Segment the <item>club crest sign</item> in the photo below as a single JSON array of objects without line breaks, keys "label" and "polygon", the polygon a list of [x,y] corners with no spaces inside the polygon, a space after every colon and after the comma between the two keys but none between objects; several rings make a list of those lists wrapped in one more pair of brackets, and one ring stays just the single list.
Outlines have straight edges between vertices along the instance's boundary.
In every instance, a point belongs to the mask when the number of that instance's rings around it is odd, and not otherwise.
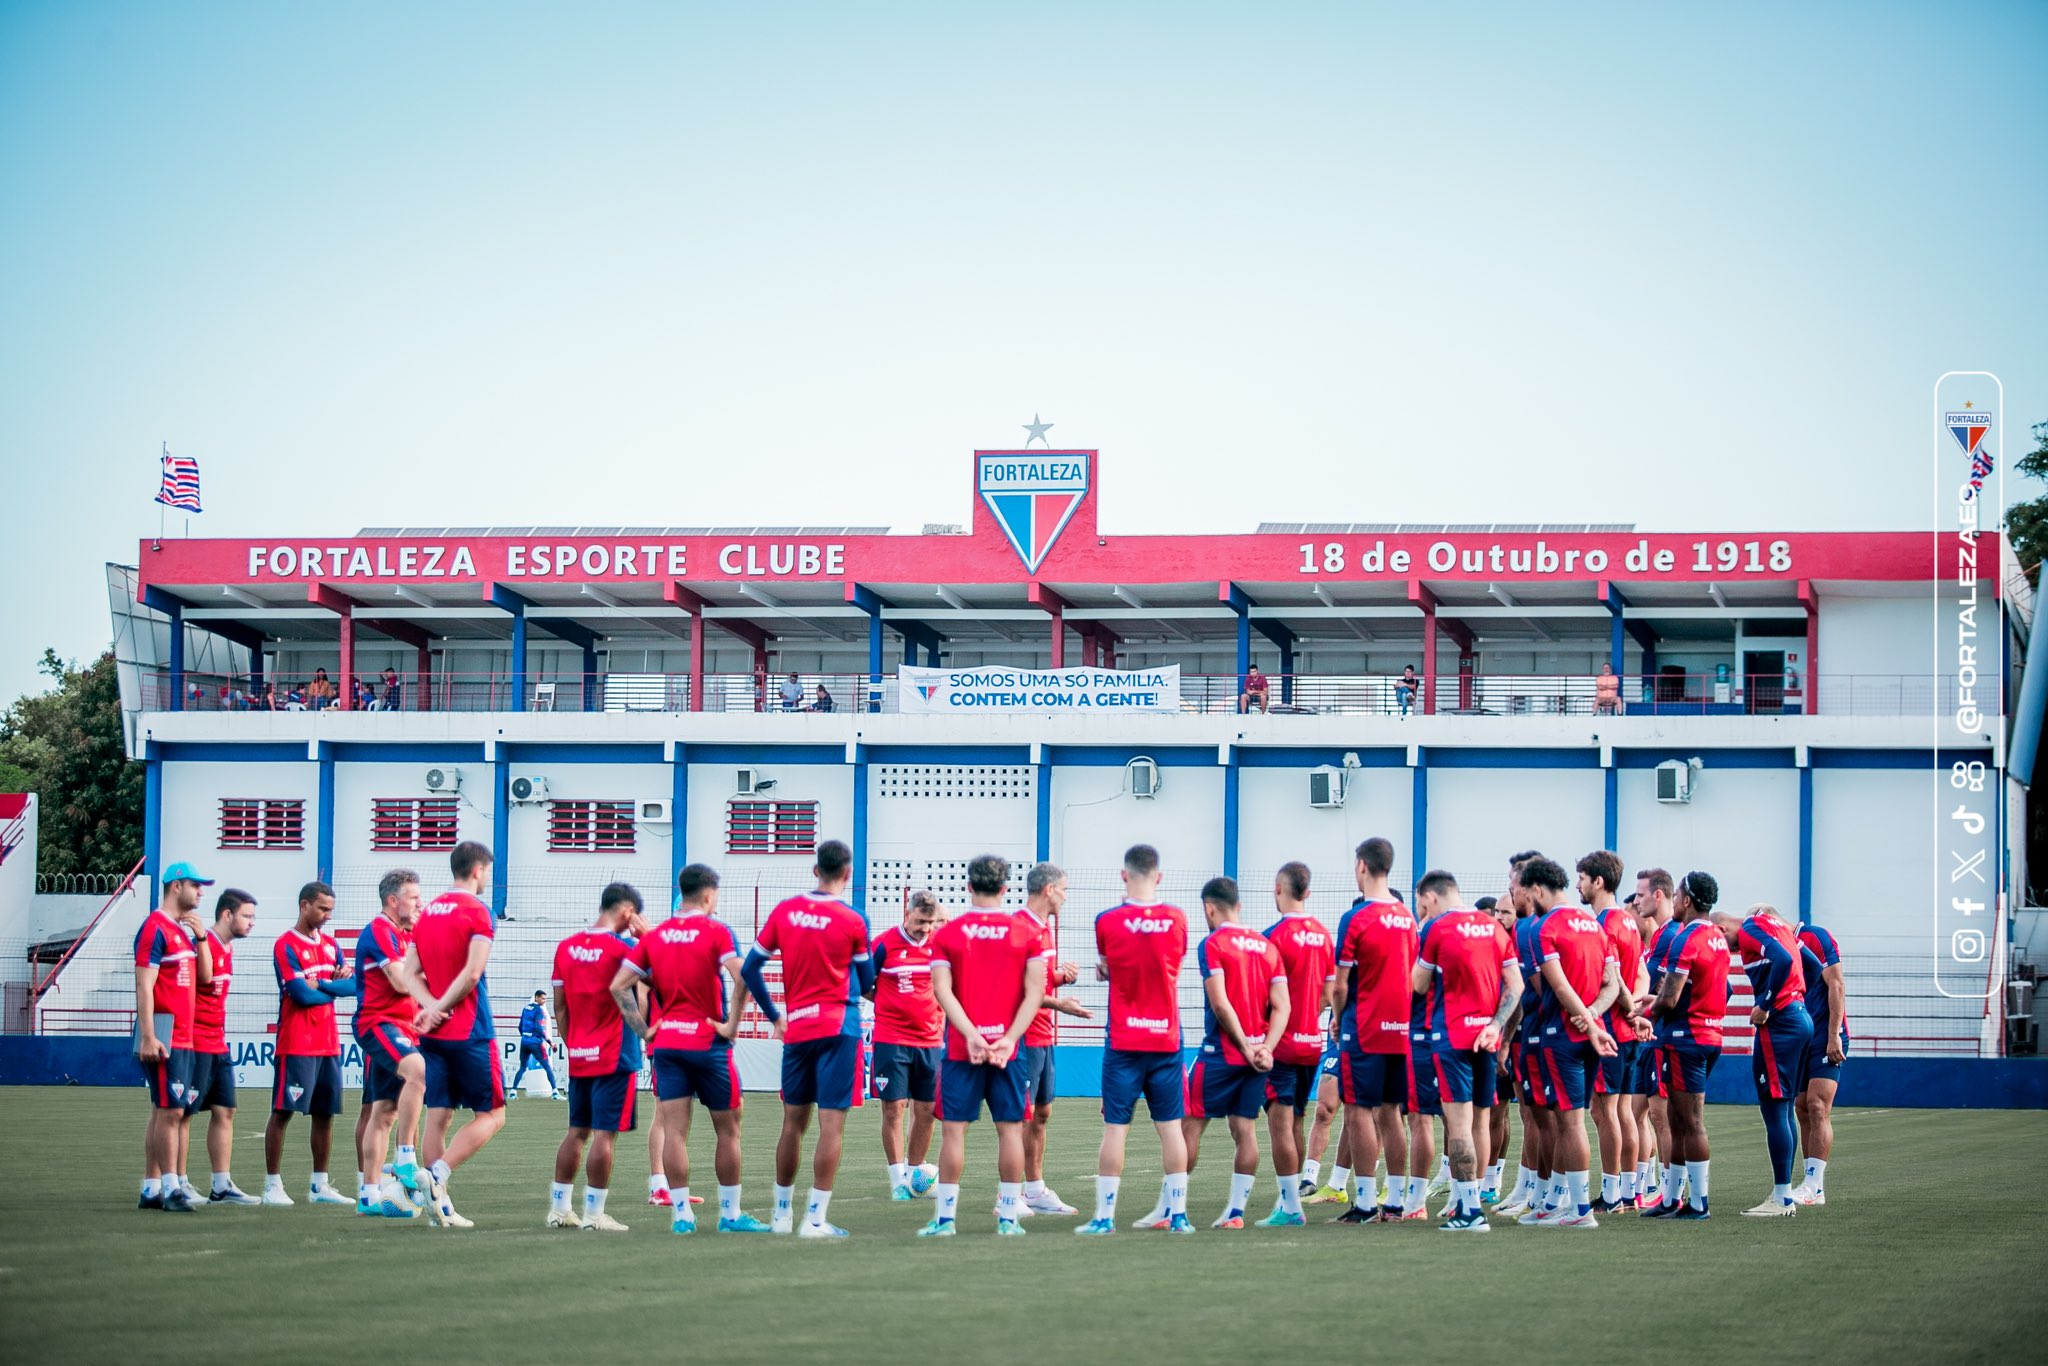
[{"label": "club crest sign", "polygon": [[1090,456],[1085,452],[978,453],[976,489],[997,524],[1030,573],[1035,573],[1079,508],[1090,487]]}]

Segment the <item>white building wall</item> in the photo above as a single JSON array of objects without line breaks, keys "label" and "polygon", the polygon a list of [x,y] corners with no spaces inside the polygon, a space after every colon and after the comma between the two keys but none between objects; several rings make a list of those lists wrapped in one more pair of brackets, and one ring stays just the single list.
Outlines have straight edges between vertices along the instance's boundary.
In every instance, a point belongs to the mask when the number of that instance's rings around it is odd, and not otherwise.
[{"label": "white building wall", "polygon": [[549,852],[548,845],[549,803],[560,800],[619,800],[666,799],[672,795],[671,768],[661,763],[573,763],[542,760],[510,763],[509,778],[544,779],[549,801],[510,806],[505,842],[507,914],[522,920],[539,919],[560,924],[564,934],[594,917],[601,891],[608,882],[624,880],[636,886],[651,911],[664,916],[672,900],[668,893],[674,827],[649,823],[636,826],[632,852]]},{"label": "white building wall", "polygon": [[[750,944],[755,926],[778,901],[815,885],[812,857],[795,855],[727,855],[727,804],[735,794],[735,764],[690,764],[687,821],[685,829],[687,859],[716,867],[721,877],[720,915],[732,925],[743,946]],[[775,760],[771,751],[764,750],[760,769],[777,784],[766,796],[781,800],[817,800],[819,840],[836,839],[851,843],[853,816],[851,765],[784,764]],[[669,782],[670,767],[657,766],[663,783]]]},{"label": "white building wall", "polygon": [[334,876],[338,893],[372,883],[393,868],[406,867],[419,873],[428,896],[436,894],[450,882],[446,851],[376,851],[371,848],[374,802],[385,799],[429,797],[422,778],[428,767],[460,770],[462,786],[455,794],[458,841],[473,840],[489,846],[494,843],[494,767],[478,761],[459,764],[418,762],[337,762],[334,768]]},{"label": "white building wall", "polygon": [[1523,850],[1536,849],[1569,868],[1583,854],[1602,847],[1604,832],[1604,782],[1601,770],[1485,769],[1432,768],[1428,774],[1427,862],[1431,868],[1444,868],[1456,875],[1467,898],[1501,894],[1505,888],[1508,857]]},{"label": "white building wall", "polygon": [[1727,769],[1710,766],[1700,772],[1690,804],[1662,804],[1655,799],[1655,770],[1621,769],[1617,780],[1618,848],[1626,869],[1623,894],[1633,890],[1635,874],[1645,867],[1663,867],[1676,879],[1695,869],[1711,872],[1720,884],[1723,908],[1741,909],[1758,902],[1771,904],[1796,921],[1798,909],[1798,779],[1790,768]]},{"label": "white building wall", "polygon": [[[252,762],[179,761],[163,763],[160,849],[164,867],[178,861],[190,862],[220,887],[233,886],[249,891],[265,909],[278,908],[280,917],[288,917],[299,887],[314,877],[319,820],[318,765],[312,762]],[[220,803],[223,798],[298,800],[304,801],[304,848],[300,850],[220,850]]]},{"label": "white building wall", "polygon": [[1091,916],[1122,896],[1118,875],[1126,849],[1139,842],[1154,845],[1161,854],[1164,896],[1185,908],[1199,925],[1199,886],[1223,867],[1223,774],[1220,766],[1165,767],[1156,797],[1141,799],[1129,794],[1123,767],[1059,766],[1052,770],[1051,817],[1051,859],[1068,870],[1075,902]]},{"label": "white building wall", "polygon": [[1404,888],[1414,880],[1408,874],[1413,802],[1413,775],[1408,768],[1375,767],[1352,771],[1343,808],[1321,810],[1308,805],[1309,768],[1249,768],[1241,769],[1238,866],[1248,922],[1263,926],[1273,918],[1270,894],[1273,875],[1281,864],[1298,859],[1311,868],[1310,908],[1331,927],[1355,897],[1354,850],[1359,842],[1377,835],[1393,841],[1397,855],[1393,884]]},{"label": "white building wall", "polygon": [[1836,933],[1846,951],[1931,954],[1933,919],[1930,897],[1936,853],[1930,775],[1926,770],[1817,769],[1814,774],[1814,830],[1813,919]]}]

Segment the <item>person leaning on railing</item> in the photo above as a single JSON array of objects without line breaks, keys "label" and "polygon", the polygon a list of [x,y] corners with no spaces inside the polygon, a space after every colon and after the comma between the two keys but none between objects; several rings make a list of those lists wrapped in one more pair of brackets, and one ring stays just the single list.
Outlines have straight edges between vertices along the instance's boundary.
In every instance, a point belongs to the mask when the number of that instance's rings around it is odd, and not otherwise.
[{"label": "person leaning on railing", "polygon": [[1618,714],[1620,710],[1620,677],[1614,673],[1611,663],[1603,662],[1599,676],[1595,679],[1595,700],[1596,714],[1605,715]]},{"label": "person leaning on railing", "polygon": [[318,668],[306,691],[307,705],[311,710],[321,710],[333,706],[337,697],[335,686],[329,678],[324,668]]}]

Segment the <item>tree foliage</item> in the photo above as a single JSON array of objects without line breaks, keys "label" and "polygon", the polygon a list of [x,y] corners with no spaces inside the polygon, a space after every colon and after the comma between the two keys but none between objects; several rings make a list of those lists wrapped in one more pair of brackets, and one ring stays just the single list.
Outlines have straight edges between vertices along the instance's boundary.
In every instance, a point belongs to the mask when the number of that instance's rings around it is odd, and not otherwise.
[{"label": "tree foliage", "polygon": [[[2048,557],[2048,495],[2043,495],[2026,502],[2013,505],[2007,510],[2006,529],[2017,562],[2028,569],[2028,581],[2038,590],[2040,585],[2040,567],[2044,557]],[[2048,482],[2048,422],[2033,425],[2036,448],[2016,462],[2018,473]]]},{"label": "tree foliage", "polygon": [[125,751],[116,665],[111,651],[82,669],[46,649],[40,668],[55,684],[48,692],[20,697],[0,718],[0,790],[26,790],[39,794],[39,872],[111,872],[128,870],[142,855],[145,780],[141,765],[130,762]]}]

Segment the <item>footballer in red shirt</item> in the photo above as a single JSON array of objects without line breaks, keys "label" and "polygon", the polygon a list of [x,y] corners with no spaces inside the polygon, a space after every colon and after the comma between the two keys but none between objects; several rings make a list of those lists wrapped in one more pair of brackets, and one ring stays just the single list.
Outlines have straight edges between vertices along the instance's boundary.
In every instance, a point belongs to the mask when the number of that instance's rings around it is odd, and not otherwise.
[{"label": "footballer in red shirt", "polygon": [[[777,1150],[774,1232],[791,1232],[793,1195],[803,1139],[814,1107],[821,1111],[811,1190],[799,1236],[838,1239],[847,1233],[826,1219],[842,1148],[846,1111],[859,1102],[862,1047],[859,1000],[875,983],[867,918],[844,900],[852,882],[852,852],[844,842],[830,839],[819,846],[814,867],[817,889],[780,902],[764,921],[742,967],[742,979],[783,1043],[782,1077],[783,1127]],[[777,954],[782,961],[784,1007],[778,1008],[768,989],[763,968]]]},{"label": "footballer in red shirt", "polygon": [[[642,897],[630,884],[615,881],[602,890],[597,918],[590,927],[564,939],[556,949],[551,977],[557,1022],[567,1051],[569,1076],[568,1130],[557,1152],[547,1226],[623,1233],[628,1227],[605,1212],[617,1133],[634,1130],[638,1075],[642,1062],[642,1037],[629,1025],[612,988],[645,928],[641,918]],[[570,1203],[578,1165],[585,1165],[586,1189],[580,1218]]]},{"label": "footballer in red shirt", "polygon": [[[937,897],[927,889],[911,893],[902,924],[883,930],[869,946],[875,970],[871,1090],[883,1109],[883,1145],[893,1201],[909,1201],[928,1191],[937,1171],[925,1168],[932,1132],[941,1053],[943,1020],[931,983],[932,937],[941,916]],[[904,1131],[906,1113],[910,1116],[907,1155]]]},{"label": "footballer in red shirt", "polygon": [[1124,901],[1095,917],[1096,975],[1108,983],[1108,1015],[1101,1090],[1105,1130],[1099,1154],[1095,1216],[1076,1232],[1093,1237],[1115,1233],[1114,1212],[1123,1169],[1128,1129],[1142,1095],[1161,1142],[1163,1175],[1159,1205],[1137,1225],[1192,1234],[1185,1210],[1187,1180],[1186,1149],[1181,1123],[1186,1108],[1181,1053],[1179,979],[1188,944],[1186,915],[1178,908],[1156,899],[1161,875],[1158,850],[1142,843],[1127,850],[1121,874],[1126,894]]},{"label": "footballer in red shirt", "polygon": [[[1183,1126],[1190,1175],[1198,1161],[1200,1141],[1211,1117],[1226,1116],[1234,1143],[1234,1166],[1228,1201],[1213,1228],[1243,1229],[1245,1208],[1255,1183],[1259,1156],[1255,1120],[1265,1100],[1265,1079],[1274,1064],[1273,1043],[1283,1035],[1291,1015],[1288,982],[1280,954],[1269,939],[1239,923],[1240,899],[1235,880],[1216,876],[1203,885],[1202,900],[1209,933],[1197,947],[1197,962],[1204,989],[1204,1038],[1187,1078],[1187,1113]],[[1299,1203],[1299,1175],[1297,1171],[1280,1178],[1280,1207],[1262,1223],[1265,1227],[1303,1224]]]},{"label": "footballer in red shirt", "polygon": [[[1359,897],[1340,922],[1337,934],[1338,976],[1333,994],[1333,1018],[1339,1028],[1339,1079],[1354,1170],[1371,1174],[1383,1150],[1390,1175],[1407,1171],[1407,1139],[1399,1111],[1407,1096],[1412,1002],[1411,977],[1417,953],[1417,931],[1412,914],[1392,896],[1387,882],[1396,855],[1391,841],[1374,836],[1355,849],[1354,871]],[[1337,1217],[1342,1222],[1360,1223],[1401,1218],[1401,1207],[1390,1205],[1373,1211],[1356,1206]]]},{"label": "footballer in red shirt", "polygon": [[1417,884],[1417,903],[1426,920],[1410,985],[1426,1002],[1427,1036],[1445,1125],[1446,1151],[1452,1174],[1452,1208],[1441,1228],[1447,1231],[1484,1231],[1488,1228],[1480,1196],[1480,1154],[1492,1152],[1490,1124],[1502,1031],[1520,1000],[1522,981],[1515,947],[1505,928],[1490,911],[1466,908],[1453,875],[1439,869],[1426,874]]},{"label": "footballer in red shirt", "polygon": [[240,1206],[258,1205],[260,1200],[236,1188],[231,1175],[234,1117],[238,1102],[233,1065],[226,1038],[226,1001],[234,977],[234,944],[252,932],[257,902],[247,892],[229,887],[218,894],[214,926],[200,939],[193,1030],[195,1067],[191,1087],[193,1113],[204,1107],[209,1113],[206,1143],[212,1174],[209,1203]]},{"label": "footballer in red shirt", "polygon": [[947,1024],[937,1113],[942,1130],[935,1216],[919,1234],[930,1238],[954,1233],[967,1125],[978,1119],[985,1102],[998,1134],[998,1235],[1022,1236],[1023,1122],[1028,1101],[1027,1069],[1018,1063],[1018,1049],[1043,1000],[1046,962],[1051,951],[1044,929],[1035,918],[1003,909],[1002,898],[1010,877],[1008,862],[986,853],[969,861],[967,872],[971,908],[939,929],[932,938],[932,985]]},{"label": "footballer in red shirt", "polygon": [[1582,1119],[1575,1113],[1586,1106],[1588,1072],[1617,1050],[1617,1043],[1600,1023],[1601,1014],[1621,996],[1621,984],[1610,944],[1597,919],[1568,898],[1569,877],[1559,864],[1541,857],[1522,866],[1519,876],[1542,916],[1537,941],[1541,960],[1538,1040],[1540,1061],[1550,1104],[1538,1113],[1538,1122],[1546,1125],[1552,1183],[1543,1208],[1521,1216],[1527,1223],[1576,1230],[1598,1227],[1591,1205],[1590,1152]]},{"label": "footballer in red shirt", "polygon": [[[429,1209],[444,1227],[468,1227],[472,1223],[455,1210],[445,1188],[453,1172],[480,1151],[504,1125],[505,1091],[485,977],[495,933],[495,915],[482,897],[489,885],[494,858],[489,848],[475,841],[462,841],[450,852],[451,888],[424,905],[417,918],[406,960],[434,998],[434,1006],[420,1015],[420,1051],[425,1060],[425,1126],[420,1155],[428,1162]],[[449,1130],[457,1107],[473,1110],[472,1119],[449,1141]]]},{"label": "footballer in red shirt", "polygon": [[190,1213],[195,1207],[181,1181],[180,1139],[188,1108],[193,1067],[192,1034],[198,955],[195,940],[203,934],[197,915],[201,887],[212,884],[187,863],[179,862],[164,870],[162,900],[140,925],[133,947],[137,1021],[134,1051],[149,1090],[151,1109],[145,1131],[145,1173],[138,1208]]},{"label": "footballer in red shirt", "polygon": [[[1703,1108],[1706,1081],[1720,1055],[1728,1000],[1729,953],[1725,934],[1708,921],[1718,897],[1718,884],[1710,874],[1694,870],[1680,880],[1674,896],[1674,933],[1666,944],[1657,994],[1652,1003],[1662,1088],[1666,1096],[1672,1143],[1671,1160],[1666,1169],[1661,1201],[1641,1217],[1697,1220],[1708,1219],[1709,1151]],[[1677,1200],[1682,1185],[1689,1189],[1688,1200],[1682,1207]]]},{"label": "footballer in red shirt", "polygon": [[1273,1045],[1275,1064],[1266,1077],[1267,1122],[1277,1175],[1294,1170],[1305,1178],[1300,1194],[1314,1189],[1317,1173],[1304,1166],[1307,1143],[1306,1113],[1319,1099],[1329,1036],[1322,1019],[1333,994],[1336,971],[1335,939],[1330,929],[1306,909],[1311,873],[1306,864],[1296,861],[1285,864],[1276,872],[1273,896],[1280,918],[1265,931],[1280,956],[1288,984],[1291,1018]]},{"label": "footballer in red shirt", "polygon": [[[392,870],[379,879],[379,910],[358,937],[355,962],[361,991],[352,1027],[362,1053],[368,1114],[359,1131],[359,1161],[362,1178],[357,1197],[357,1212],[364,1216],[410,1218],[417,1212],[408,1193],[425,1196],[426,1188],[415,1145],[425,1098],[425,1061],[418,1051],[417,1018],[435,1002],[408,962],[411,934],[423,901],[417,875],[409,870]],[[384,1156],[394,1128],[399,1140],[392,1171],[397,1190],[381,1180]]]},{"label": "footballer in red shirt", "polygon": [[281,1171],[285,1131],[294,1113],[310,1116],[313,1174],[308,1196],[313,1204],[356,1204],[328,1180],[332,1120],[342,1107],[340,1044],[334,999],[355,996],[359,988],[340,945],[326,929],[336,904],[333,889],[324,882],[312,881],[300,888],[296,922],[273,945],[273,964],[280,995],[271,1114],[265,1135],[266,1185],[263,1200],[266,1205],[292,1205],[283,1185]]},{"label": "footballer in red shirt", "polygon": [[1616,965],[1621,990],[1602,1023],[1616,1042],[1616,1054],[1597,1058],[1589,1067],[1590,1105],[1600,1149],[1601,1190],[1592,1207],[1596,1213],[1635,1205],[1634,1181],[1638,1161],[1639,1127],[1625,1098],[1634,1091],[1641,1058],[1631,1013],[1644,973],[1641,933],[1635,915],[1616,900],[1625,869],[1620,858],[1614,851],[1600,850],[1585,855],[1576,865],[1578,896],[1601,928]]},{"label": "footballer in red shirt", "polygon": [[1067,896],[1067,878],[1063,870],[1051,862],[1038,862],[1027,872],[1024,914],[1039,928],[1046,942],[1044,1000],[1025,1035],[1015,1065],[1026,1069],[1027,1109],[1024,1130],[1024,1163],[1023,1212],[1026,1217],[1039,1214],[1068,1215],[1078,1213],[1044,1181],[1044,1164],[1049,1122],[1056,1094],[1055,1077],[1056,1014],[1064,1014],[1080,1019],[1091,1019],[1093,1014],[1074,998],[1061,995],[1061,989],[1079,980],[1078,966],[1058,959],[1056,920]]},{"label": "footballer in red shirt", "polygon": [[687,1142],[693,1100],[701,1100],[710,1112],[715,1135],[714,1170],[719,1189],[719,1232],[768,1232],[770,1226],[741,1211],[741,1090],[732,1048],[742,1018],[740,960],[732,928],[715,918],[719,893],[718,872],[704,864],[689,864],[677,875],[678,905],[674,915],[642,936],[612,982],[612,992],[627,1020],[650,1049],[663,1145],[661,1170],[672,1181],[673,1233],[694,1234]]}]

